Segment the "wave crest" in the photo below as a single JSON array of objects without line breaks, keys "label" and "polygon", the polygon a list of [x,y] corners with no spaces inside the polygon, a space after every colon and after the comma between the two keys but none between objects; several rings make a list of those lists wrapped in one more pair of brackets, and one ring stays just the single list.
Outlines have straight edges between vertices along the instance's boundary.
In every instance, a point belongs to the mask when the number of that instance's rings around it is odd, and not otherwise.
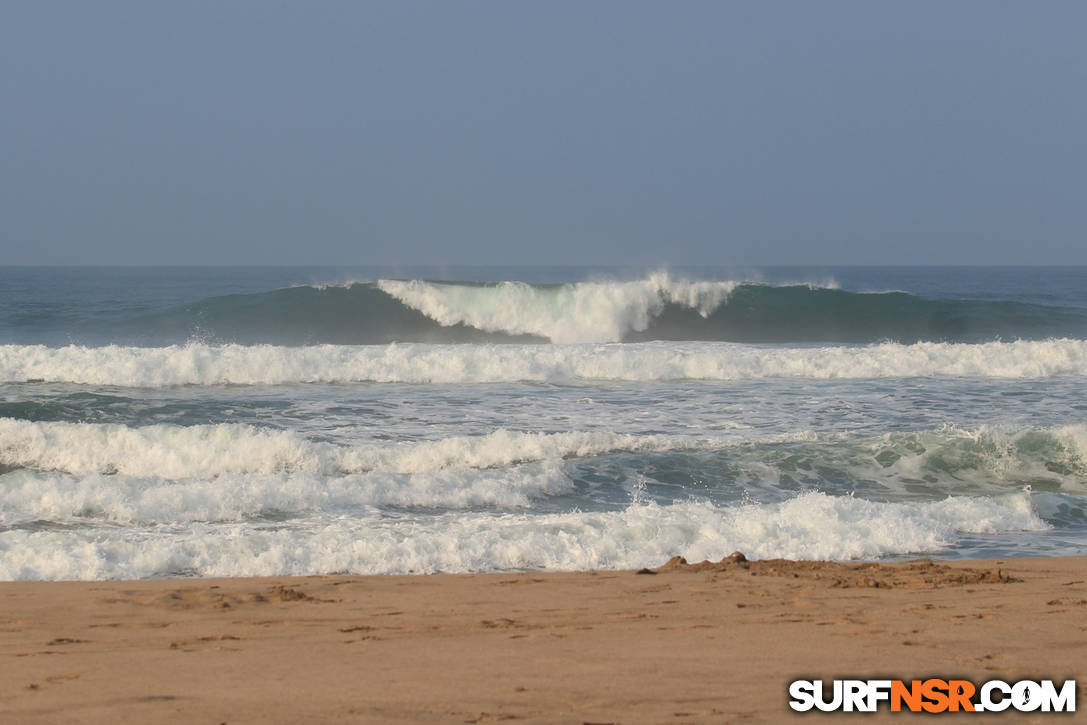
[{"label": "wave crest", "polygon": [[766,284],[748,281],[690,281],[659,273],[635,281],[592,281],[558,284],[440,282],[384,279],[368,282],[292,287],[265,292],[212,297],[184,306],[130,317],[86,318],[66,312],[45,325],[53,338],[37,336],[41,329],[24,339],[151,345],[177,344],[192,340],[225,343],[303,345],[322,344],[383,344],[393,342],[452,343],[594,343],[670,340],[766,343],[977,342],[1005,339],[1087,338],[1087,310],[998,300],[929,299],[902,292],[858,292],[839,289],[831,280],[823,284]]},{"label": "wave crest", "polygon": [[502,282],[495,285],[460,285],[418,281],[379,280],[376,287],[444,326],[461,324],[491,333],[528,334],[546,338],[555,343],[620,342],[629,332],[644,332],[669,303],[694,311],[706,319],[729,297],[740,283],[729,281],[674,281],[664,272],[633,282],[588,282],[547,286],[538,286],[520,282]]}]

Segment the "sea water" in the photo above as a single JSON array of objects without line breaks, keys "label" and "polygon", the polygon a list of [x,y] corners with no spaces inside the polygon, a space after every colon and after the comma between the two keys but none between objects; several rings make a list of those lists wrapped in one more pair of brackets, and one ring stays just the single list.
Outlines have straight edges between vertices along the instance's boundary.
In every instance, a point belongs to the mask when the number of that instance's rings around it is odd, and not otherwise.
[{"label": "sea water", "polygon": [[770,268],[766,269],[446,268],[45,268],[0,268],[0,580],[598,569],[656,566],[674,555],[716,560],[738,549],[753,558],[899,559],[1085,554],[1087,545],[1087,268]]}]

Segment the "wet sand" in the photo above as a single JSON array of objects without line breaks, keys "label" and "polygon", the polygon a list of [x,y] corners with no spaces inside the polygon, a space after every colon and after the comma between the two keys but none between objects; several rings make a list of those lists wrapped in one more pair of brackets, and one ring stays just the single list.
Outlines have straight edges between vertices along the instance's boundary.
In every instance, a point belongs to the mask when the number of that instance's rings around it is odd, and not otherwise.
[{"label": "wet sand", "polygon": [[[1087,706],[1087,556],[884,565],[738,560],[691,566],[677,560],[652,571],[355,577],[350,576],[0,584],[0,723],[154,723],[449,722],[600,723],[771,722],[828,717],[790,712],[786,687],[791,679],[955,676],[973,680],[1079,679],[1080,714],[958,715],[970,722],[1074,722]],[[915,720],[914,715],[831,715],[830,720]]]}]

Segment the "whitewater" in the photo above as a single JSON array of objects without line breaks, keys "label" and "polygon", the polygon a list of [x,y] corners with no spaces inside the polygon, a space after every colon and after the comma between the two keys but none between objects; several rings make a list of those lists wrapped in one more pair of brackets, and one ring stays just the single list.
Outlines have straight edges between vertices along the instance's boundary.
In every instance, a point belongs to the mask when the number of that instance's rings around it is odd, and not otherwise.
[{"label": "whitewater", "polygon": [[375,287],[444,326],[460,324],[489,332],[537,335],[555,343],[596,342],[617,342],[630,332],[644,332],[669,304],[697,312],[703,318],[707,318],[727,300],[740,283],[733,281],[703,281],[673,280],[666,273],[655,273],[645,279],[631,282],[588,282],[540,287],[521,282],[506,281],[487,286],[438,284],[416,280],[379,280]]},{"label": "whitewater", "polygon": [[620,269],[0,268],[0,581],[342,573],[400,573],[641,568],[681,555],[692,561],[742,551],[750,557],[857,559],[1087,554],[1087,268]]},{"label": "whitewater", "polygon": [[899,344],[887,343],[862,346],[757,348],[727,343],[580,345],[432,345],[415,343],[368,346],[321,345],[301,347],[188,344],[162,347],[0,346],[0,382],[58,382],[136,387],[189,385],[323,383],[340,382],[461,383],[702,380],[725,381],[770,378],[827,379],[950,376],[1013,378],[1043,378],[1087,375],[1087,341],[1062,339],[974,344],[934,343]]}]

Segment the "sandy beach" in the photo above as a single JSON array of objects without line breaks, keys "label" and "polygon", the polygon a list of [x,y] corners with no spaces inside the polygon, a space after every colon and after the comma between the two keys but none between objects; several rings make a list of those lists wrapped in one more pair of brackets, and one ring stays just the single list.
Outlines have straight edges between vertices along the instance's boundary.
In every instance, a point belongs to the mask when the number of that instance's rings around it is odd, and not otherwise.
[{"label": "sandy beach", "polygon": [[[973,680],[1082,679],[1087,635],[1087,557],[878,564],[727,560],[691,565],[675,560],[654,570],[569,573],[177,580],[0,584],[0,721],[15,723],[106,723],[485,722],[594,723],[773,722],[796,715],[788,709],[787,683],[796,678],[958,676]],[[969,715],[970,722],[1068,720],[1068,715]],[[912,717],[882,712],[875,719]]]}]

